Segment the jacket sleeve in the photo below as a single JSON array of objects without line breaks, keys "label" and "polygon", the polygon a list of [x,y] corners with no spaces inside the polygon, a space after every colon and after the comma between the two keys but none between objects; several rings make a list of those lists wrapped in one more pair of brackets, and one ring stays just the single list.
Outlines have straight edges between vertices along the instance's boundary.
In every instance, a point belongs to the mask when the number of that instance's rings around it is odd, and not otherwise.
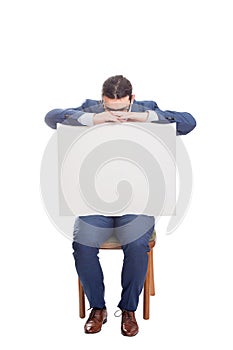
[{"label": "jacket sleeve", "polygon": [[159,120],[159,122],[166,123],[172,123],[176,122],[176,127],[177,135],[183,135],[187,134],[192,131],[195,127],[196,126],[196,122],[194,118],[190,113],[184,112],[177,112],[168,110],[164,111],[160,110],[155,102],[154,102],[152,106],[152,110],[153,110],[157,113]]},{"label": "jacket sleeve", "polygon": [[57,123],[60,123],[65,125],[80,126],[85,125],[78,121],[78,118],[84,114],[86,110],[84,110],[86,102],[84,102],[81,107],[66,109],[54,109],[47,113],[45,117],[45,123],[50,127],[54,129],[57,129]]},{"label": "jacket sleeve", "polygon": [[192,115],[186,112],[165,111],[162,111],[158,109],[156,112],[160,120],[162,121],[171,123],[176,122],[176,129],[177,135],[185,135],[192,131],[195,127],[196,126],[196,122]]}]

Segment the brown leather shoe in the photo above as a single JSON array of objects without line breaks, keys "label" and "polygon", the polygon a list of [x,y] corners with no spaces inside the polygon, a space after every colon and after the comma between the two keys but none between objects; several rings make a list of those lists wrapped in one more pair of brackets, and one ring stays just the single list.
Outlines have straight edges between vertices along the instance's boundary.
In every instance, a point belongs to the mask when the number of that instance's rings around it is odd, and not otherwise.
[{"label": "brown leather shoe", "polygon": [[125,310],[122,310],[122,316],[121,329],[121,333],[125,336],[135,336],[138,332],[139,330],[137,322],[135,316],[134,312]]},{"label": "brown leather shoe", "polygon": [[107,310],[105,309],[99,309],[93,308],[90,314],[88,319],[85,324],[84,329],[85,333],[92,334],[99,332],[101,329],[103,324],[107,322]]}]

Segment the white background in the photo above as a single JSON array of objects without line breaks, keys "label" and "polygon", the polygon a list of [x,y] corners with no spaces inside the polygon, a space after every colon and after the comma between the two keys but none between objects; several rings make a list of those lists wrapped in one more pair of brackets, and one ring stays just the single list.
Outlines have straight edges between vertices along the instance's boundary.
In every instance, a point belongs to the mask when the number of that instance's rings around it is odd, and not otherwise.
[{"label": "white background", "polygon": [[[232,119],[232,17],[230,1],[186,1],[182,0],[136,1],[47,1],[1,1],[0,17],[1,33],[1,241],[0,249],[1,283],[1,348],[8,349],[76,349],[84,341],[87,348],[98,345],[105,350],[112,344],[120,347],[153,345],[157,350],[215,348],[232,349],[232,263]],[[123,74],[131,80],[137,99],[154,99],[161,109],[187,111],[193,114],[197,120],[197,128],[183,139],[192,161],[194,178],[193,196],[189,210],[182,224],[170,237],[165,234],[166,222],[161,220],[157,227],[158,242],[155,251],[155,276],[157,295],[151,299],[151,317],[149,321],[142,320],[142,298],[137,313],[141,332],[134,338],[125,338],[120,333],[120,318],[113,317],[120,295],[120,272],[122,257],[121,251],[101,253],[101,259],[105,273],[106,297],[110,318],[100,334],[90,336],[83,333],[84,320],[78,318],[77,278],[72,255],[71,242],[57,231],[45,213],[40,195],[40,163],[46,144],[55,131],[44,125],[44,115],[52,108],[78,107],[85,98],[99,99],[102,82],[111,75]]]}]

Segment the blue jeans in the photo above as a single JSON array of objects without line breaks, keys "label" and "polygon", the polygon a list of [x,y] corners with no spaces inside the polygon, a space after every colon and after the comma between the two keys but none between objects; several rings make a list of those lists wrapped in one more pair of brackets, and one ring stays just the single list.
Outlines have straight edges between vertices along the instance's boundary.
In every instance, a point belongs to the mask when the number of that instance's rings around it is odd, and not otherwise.
[{"label": "blue jeans", "polygon": [[103,273],[98,256],[100,246],[105,241],[114,233],[120,242],[124,255],[121,279],[122,289],[121,298],[118,307],[123,310],[134,311],[137,309],[140,294],[143,288],[144,282],[146,277],[148,262],[149,241],[154,230],[155,219],[152,216],[128,214],[130,215],[117,216],[113,217],[100,215],[81,216],[76,219],[74,226],[73,254],[75,261],[75,266],[91,308],[105,308]]}]

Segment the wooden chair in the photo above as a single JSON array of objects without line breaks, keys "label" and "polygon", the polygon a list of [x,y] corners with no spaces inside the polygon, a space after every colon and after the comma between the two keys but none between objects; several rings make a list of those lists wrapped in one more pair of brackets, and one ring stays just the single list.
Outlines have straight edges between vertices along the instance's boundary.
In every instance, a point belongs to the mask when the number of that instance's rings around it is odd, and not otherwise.
[{"label": "wooden chair", "polygon": [[[150,250],[148,253],[148,268],[143,291],[143,317],[145,320],[149,319],[150,315],[150,296],[155,296],[154,275],[153,253],[153,249],[156,243],[156,234],[155,230],[149,242]],[[79,302],[79,314],[80,318],[84,318],[85,316],[85,296],[83,288],[79,278],[78,279]],[[103,244],[100,248],[101,249],[121,249],[121,247],[118,242],[114,241],[113,242],[111,237],[110,239]]]}]

